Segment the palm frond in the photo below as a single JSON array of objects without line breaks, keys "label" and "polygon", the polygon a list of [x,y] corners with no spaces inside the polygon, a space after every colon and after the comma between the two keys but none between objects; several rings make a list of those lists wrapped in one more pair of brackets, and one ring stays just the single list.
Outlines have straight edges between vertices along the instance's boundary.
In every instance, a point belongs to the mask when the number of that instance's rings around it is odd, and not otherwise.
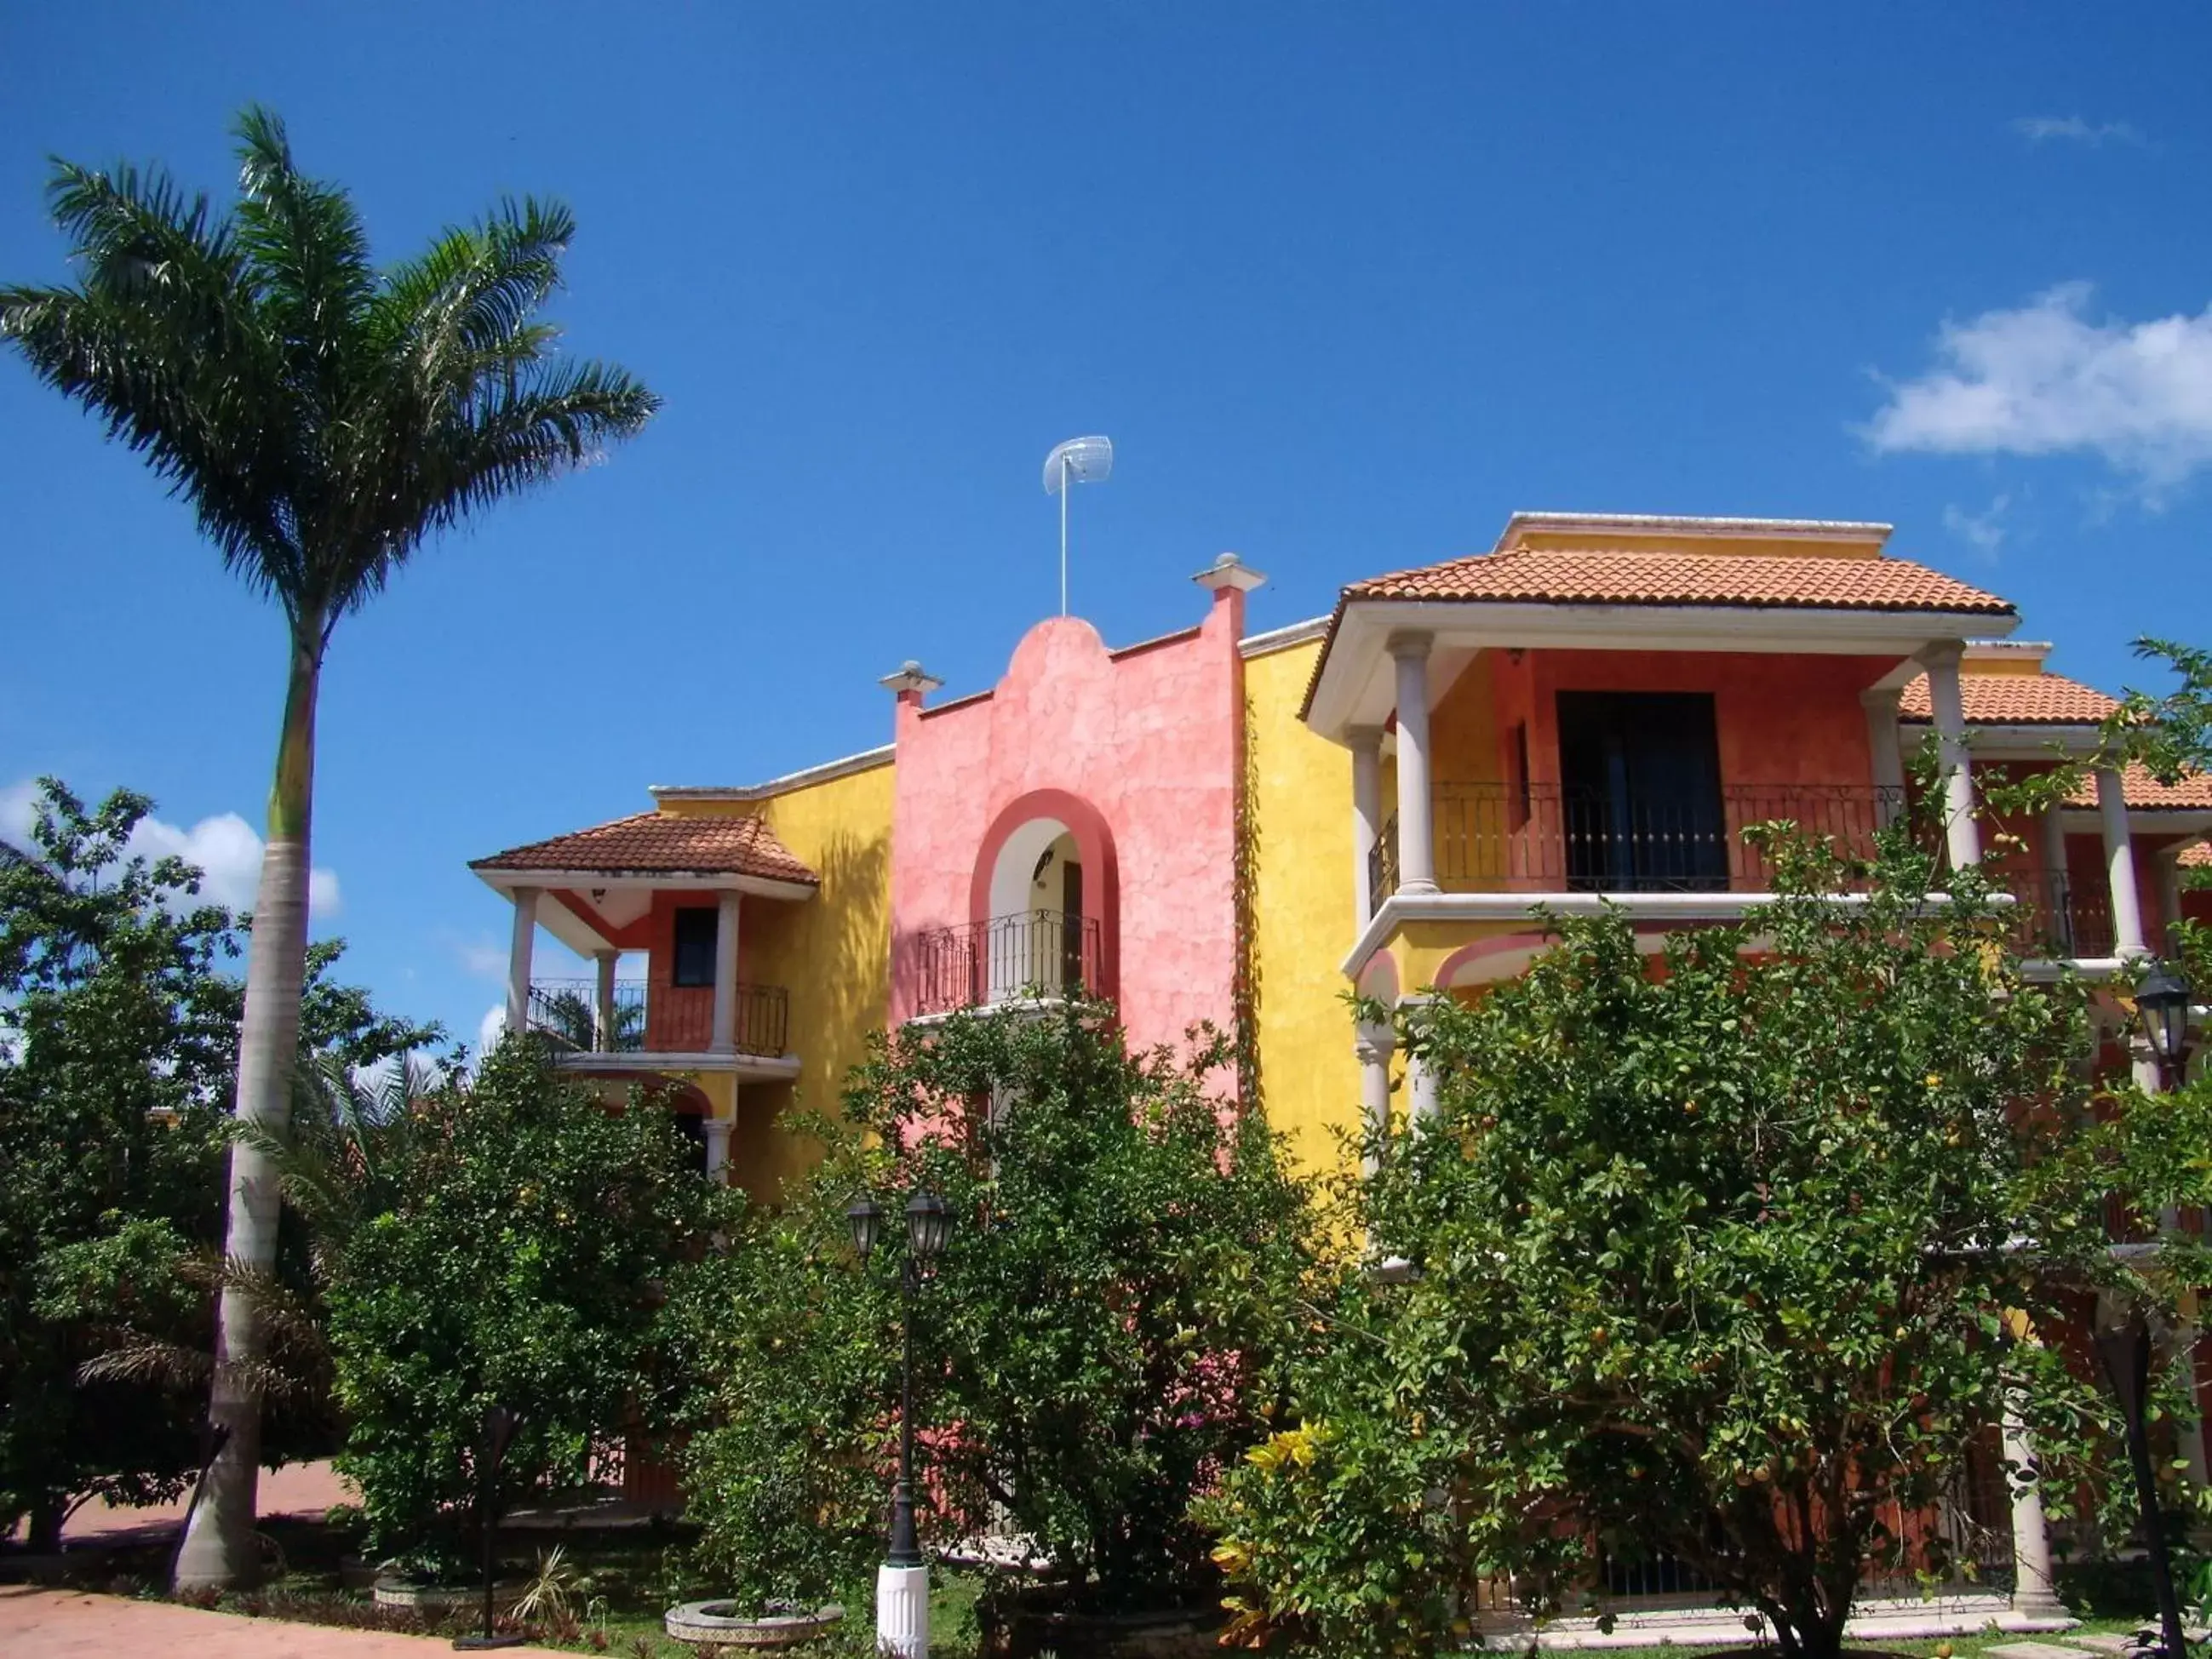
[{"label": "palm frond", "polygon": [[280,379],[278,359],[259,324],[232,226],[210,219],[204,198],[186,198],[165,173],[120,166],[104,174],[58,161],[49,188],[50,204],[86,275],[80,288],[0,288],[0,337],[14,344],[40,378],[103,419],[109,436],[146,455],[155,472],[195,506],[202,532],[218,546],[227,564],[264,592],[282,591],[295,558],[281,500],[269,488],[280,460],[265,418]]},{"label": "palm frond", "polygon": [[229,568],[285,606],[300,646],[320,649],[337,620],[380,591],[428,533],[455,526],[472,510],[596,456],[604,445],[637,431],[658,401],[619,369],[556,363],[556,329],[536,314],[554,291],[575,224],[565,206],[527,198],[503,203],[475,227],[446,232],[423,255],[378,277],[356,207],[344,190],[301,173],[282,122],[257,106],[238,119],[239,199],[225,219],[161,172],[55,166],[52,204],[87,274],[79,288],[0,288],[0,337],[18,348],[41,377],[100,416],[187,500]]},{"label": "palm frond", "polygon": [[178,1343],[143,1337],[134,1332],[119,1333],[120,1343],[82,1363],[76,1370],[79,1381],[88,1383],[146,1384],[179,1390],[193,1389],[205,1383],[213,1372],[213,1356],[203,1351]]},{"label": "palm frond", "polygon": [[364,226],[349,196],[339,187],[307,178],[297,169],[282,119],[262,106],[248,106],[234,125],[240,168],[235,238],[263,306],[279,325],[298,391],[329,394],[324,413],[337,415],[345,403],[343,374],[351,354],[350,330],[374,293],[376,283]]},{"label": "palm frond", "polygon": [[560,262],[574,232],[574,218],[565,206],[527,198],[506,203],[477,227],[447,231],[423,256],[387,274],[377,306],[377,329],[388,349],[416,375],[425,392],[472,386],[474,366],[483,361],[520,362],[516,342],[526,338],[532,356],[555,337],[555,331],[529,319],[560,284]]},{"label": "palm frond", "polygon": [[456,433],[442,496],[432,511],[433,521],[442,526],[456,522],[465,514],[600,457],[605,444],[635,434],[659,408],[660,400],[623,370],[589,361],[549,365],[532,374],[490,388],[465,434]]}]

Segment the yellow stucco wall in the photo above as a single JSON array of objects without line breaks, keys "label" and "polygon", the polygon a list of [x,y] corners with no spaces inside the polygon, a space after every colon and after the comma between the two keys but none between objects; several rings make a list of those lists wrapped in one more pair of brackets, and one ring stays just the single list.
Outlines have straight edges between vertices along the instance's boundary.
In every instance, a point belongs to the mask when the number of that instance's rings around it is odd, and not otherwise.
[{"label": "yellow stucco wall", "polygon": [[1317,640],[1246,659],[1252,813],[1256,824],[1255,954],[1259,984],[1258,1031],[1262,1089],[1270,1121],[1289,1138],[1295,1157],[1310,1170],[1335,1166],[1340,1155],[1334,1131],[1357,1124],[1358,1086],[1351,1012],[1342,998],[1348,987],[1339,968],[1353,937],[1350,751],[1322,739],[1299,722],[1296,714],[1320,647]]},{"label": "yellow stucco wall", "polygon": [[746,900],[741,952],[743,975],[752,983],[781,986],[788,994],[789,1045],[801,1064],[795,1083],[744,1084],[740,1091],[729,1155],[732,1182],[759,1199],[774,1201],[786,1177],[805,1168],[817,1152],[813,1143],[786,1133],[776,1121],[793,1104],[835,1112],[848,1070],[863,1058],[867,1035],[882,1029],[887,1018],[893,767],[887,762],[859,772],[798,787],[757,803],[684,803],[691,812],[759,814],[786,848],[821,877],[818,894],[801,902]]},{"label": "yellow stucco wall", "polygon": [[1492,666],[1486,656],[1478,655],[1437,698],[1430,713],[1431,775],[1437,783],[1492,783],[1503,779],[1501,754],[1493,708]]},{"label": "yellow stucco wall", "polygon": [[1774,536],[1699,534],[1692,527],[1644,531],[1581,526],[1571,529],[1526,529],[1512,536],[1507,545],[1538,551],[1692,552],[1704,556],[1828,557],[1872,559],[1883,556],[1884,539],[1879,533],[1840,533],[1814,538]]}]

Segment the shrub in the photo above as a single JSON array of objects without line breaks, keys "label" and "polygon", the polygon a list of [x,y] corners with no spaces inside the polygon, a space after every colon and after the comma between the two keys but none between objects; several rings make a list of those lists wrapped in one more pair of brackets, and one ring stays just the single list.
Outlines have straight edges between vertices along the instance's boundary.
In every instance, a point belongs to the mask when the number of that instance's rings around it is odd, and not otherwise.
[{"label": "shrub", "polygon": [[472,1084],[453,1083],[423,1097],[391,1206],[356,1225],[331,1269],[328,1297],[336,1391],[348,1424],[338,1468],[360,1483],[369,1547],[420,1571],[449,1571],[462,1564],[462,1531],[477,1497],[477,1465],[486,1408],[504,1405],[522,1418],[501,1476],[502,1505],[532,1490],[581,1483],[592,1445],[622,1431],[656,1391],[666,1329],[659,1287],[707,1251],[712,1233],[732,1214],[733,1195],[694,1172],[667,1112],[641,1094],[617,1109],[557,1075],[538,1041],[510,1036],[486,1058]]},{"label": "shrub", "polygon": [[[1235,1109],[1212,1091],[1229,1050],[1212,1032],[1195,1032],[1189,1054],[1131,1053],[1108,1007],[1073,1003],[1036,1018],[962,1013],[935,1027],[891,1033],[848,1080],[842,1122],[812,1124],[829,1153],[779,1218],[759,1221],[727,1266],[757,1291],[756,1310],[735,1318],[714,1421],[692,1443],[690,1494],[716,1567],[762,1591],[816,1594],[836,1573],[855,1576],[876,1559],[895,1418],[903,1205],[923,1185],[945,1197],[957,1219],[949,1248],[918,1296],[915,1393],[934,1544],[979,1528],[994,1507],[1101,1606],[1187,1599],[1216,1582],[1188,1506],[1262,1424],[1259,1387],[1308,1256],[1308,1206],[1258,1108]],[[864,1189],[886,1211],[886,1240],[864,1271],[852,1261],[843,1210]]]},{"label": "shrub", "polygon": [[1369,1148],[1381,1162],[1358,1207],[1376,1255],[1409,1262],[1403,1282],[1348,1273],[1311,1348],[1291,1368],[1295,1423],[1254,1449],[1206,1510],[1243,1601],[1243,1636],[1292,1635],[1335,1650],[1415,1652],[1461,1636],[1485,1578],[1506,1574],[1524,1600],[1559,1607],[1586,1581],[1593,1543],[1666,1552],[1767,1620],[1785,1654],[1833,1655],[1866,1569],[1943,1568],[1936,1542],[1899,1535],[1891,1524],[1960,1491],[1970,1450],[2014,1404],[2033,1421],[2047,1464],[2084,1449],[2109,1408],[2042,1339],[2101,1283],[2155,1295],[2106,1250],[2099,1201],[2108,1177],[2086,1073],[2089,1033],[2079,987],[2032,983],[2003,953],[1979,872],[1947,873],[1953,902],[1927,902],[1933,866],[1897,836],[1863,903],[1820,896],[1863,877],[1807,844],[1778,844],[1781,899],[1753,926],[1710,927],[1671,937],[1655,965],[1621,915],[1559,921],[1559,944],[1519,979],[1441,1006],[1406,1035],[1442,1074],[1437,1116]]}]

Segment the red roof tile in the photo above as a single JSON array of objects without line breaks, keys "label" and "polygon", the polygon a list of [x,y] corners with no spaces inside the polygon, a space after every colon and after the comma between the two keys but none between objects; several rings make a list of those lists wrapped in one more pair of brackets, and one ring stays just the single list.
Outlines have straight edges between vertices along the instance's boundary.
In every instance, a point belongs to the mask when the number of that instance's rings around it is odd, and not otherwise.
[{"label": "red roof tile", "polygon": [[[2137,763],[2129,763],[2123,770],[2124,795],[2130,810],[2212,810],[2212,775],[2187,774],[2172,784],[2161,784]],[[2093,780],[2069,797],[2069,805],[2079,807],[2093,806],[2097,803]]]},{"label": "red roof tile", "polygon": [[[1970,672],[1960,675],[1961,697],[1968,723],[2031,726],[2035,724],[2096,725],[2118,705],[2112,697],[2078,682],[2051,673],[1978,675]],[[1899,713],[1903,720],[1925,721],[1933,719],[1928,681],[1924,675],[1907,684],[1901,695]]]},{"label": "red roof tile", "polygon": [[783,847],[763,819],[756,817],[690,817],[648,811],[499,853],[471,862],[471,868],[481,871],[580,871],[611,875],[627,873],[732,873],[817,885],[818,877]]},{"label": "red roof tile", "polygon": [[1918,564],[1894,559],[1536,550],[1510,550],[1375,577],[1346,588],[1345,599],[1495,601],[1961,612],[1996,617],[2013,613],[2011,603]]}]

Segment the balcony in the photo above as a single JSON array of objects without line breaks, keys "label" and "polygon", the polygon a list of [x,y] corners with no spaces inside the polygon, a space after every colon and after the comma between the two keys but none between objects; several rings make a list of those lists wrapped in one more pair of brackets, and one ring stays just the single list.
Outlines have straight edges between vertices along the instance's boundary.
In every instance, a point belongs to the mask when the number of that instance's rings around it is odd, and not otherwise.
[{"label": "balcony", "polygon": [[[1431,792],[1437,880],[1447,890],[1470,892],[1764,892],[1771,885],[1771,861],[1741,834],[1750,824],[1785,819],[1857,856],[1871,856],[1876,830],[1903,809],[1902,792],[1870,785],[1736,785],[1723,787],[1715,798],[1621,797],[1559,786],[1445,782]],[[1370,878],[1378,903],[1399,885],[1395,815],[1387,821],[1370,855]]]},{"label": "balcony", "polygon": [[957,1010],[1027,1000],[1097,994],[1102,988],[1100,934],[1097,919],[1055,911],[1034,910],[992,918],[984,922],[934,930],[915,936],[908,948],[907,969],[913,977],[910,1005],[914,1017],[939,1016]]},{"label": "balcony", "polygon": [[[713,1052],[713,988],[665,987],[650,998],[645,981],[623,981],[615,983],[610,1028],[604,1035],[597,1030],[597,986],[591,979],[533,981],[530,989],[528,1024],[565,1056],[636,1055],[653,1054],[698,1054]],[[787,994],[783,988],[738,984],[736,990],[734,1047],[737,1054],[775,1060],[787,1054]]]},{"label": "balcony", "polygon": [[2063,873],[2028,871],[2001,871],[1995,878],[2016,898],[2008,941],[2022,957],[2050,960],[2105,958],[2113,956],[2116,947],[2109,890],[2103,884],[2079,884]]}]

